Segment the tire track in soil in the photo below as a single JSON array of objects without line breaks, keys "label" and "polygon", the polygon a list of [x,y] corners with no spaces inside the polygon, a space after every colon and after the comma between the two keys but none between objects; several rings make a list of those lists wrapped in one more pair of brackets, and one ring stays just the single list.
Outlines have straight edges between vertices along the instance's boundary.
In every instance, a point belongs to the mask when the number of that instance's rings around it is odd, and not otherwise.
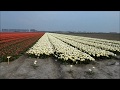
[{"label": "tire track in soil", "polygon": [[[59,61],[60,60],[56,60],[58,59],[53,56],[52,59],[53,59],[53,63],[57,66],[60,77],[57,79],[64,79],[64,74],[62,70],[61,65]],[[48,39],[52,46],[54,53],[55,55],[55,48],[50,39],[49,40],[49,36]]]},{"label": "tire track in soil", "polygon": [[61,65],[59,61],[57,59],[53,58],[52,57],[52,61],[54,65],[56,65],[58,72],[59,78],[56,79],[64,79],[64,73],[62,71]]},{"label": "tire track in soil", "polygon": [[[76,67],[76,66],[71,69],[70,70],[68,65],[65,65],[61,64],[61,62],[55,58],[54,57],[50,57],[45,59],[39,59],[38,64],[39,66],[37,70],[34,70],[30,65],[29,67],[30,63],[32,63],[35,59],[36,58],[31,58],[31,59],[24,55],[20,57],[16,60],[9,63],[11,64],[7,65],[7,62],[0,63],[0,79],[7,79],[5,78],[9,79],[13,78],[18,79],[16,78],[29,79],[33,78],[36,79],[66,79],[71,78],[69,79],[82,78],[80,77],[88,78],[92,78],[90,79],[95,78],[93,79],[98,78],[109,79],[116,78],[116,74],[117,76],[117,77],[118,79],[118,75],[117,75],[118,71],[117,72],[116,69],[118,70],[118,66],[117,67],[113,65],[109,66],[106,66],[106,64],[110,62],[106,61],[102,61],[98,63],[96,63],[94,64],[81,67]],[[79,77],[78,74],[86,70],[90,67],[93,67],[93,65],[96,67],[95,74],[96,72],[96,75],[92,77],[88,75],[87,76],[85,75],[84,77],[84,73]],[[20,70],[22,70],[25,69],[25,71],[24,72]],[[72,70],[72,72],[67,72],[71,70]],[[115,70],[116,72],[117,73],[112,72]],[[113,68],[117,68],[115,69]]]}]

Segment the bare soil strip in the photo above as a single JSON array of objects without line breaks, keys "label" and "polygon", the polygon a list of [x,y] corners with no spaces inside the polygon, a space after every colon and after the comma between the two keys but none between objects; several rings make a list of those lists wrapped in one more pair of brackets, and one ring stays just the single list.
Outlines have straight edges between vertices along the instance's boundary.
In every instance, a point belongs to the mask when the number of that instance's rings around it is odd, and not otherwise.
[{"label": "bare soil strip", "polygon": [[[10,63],[9,65],[5,62],[0,63],[0,79],[120,79],[120,60],[113,59],[105,60],[100,60],[95,63],[85,64],[73,65],[72,67],[69,65],[62,64],[56,59],[50,57],[45,59],[42,59],[30,58],[24,55],[22,56],[16,60],[11,62]],[[37,69],[33,68],[33,63],[36,59],[37,61],[37,67],[35,68]],[[89,70],[90,68],[92,71],[91,73]],[[94,67],[96,68],[93,68]]]}]

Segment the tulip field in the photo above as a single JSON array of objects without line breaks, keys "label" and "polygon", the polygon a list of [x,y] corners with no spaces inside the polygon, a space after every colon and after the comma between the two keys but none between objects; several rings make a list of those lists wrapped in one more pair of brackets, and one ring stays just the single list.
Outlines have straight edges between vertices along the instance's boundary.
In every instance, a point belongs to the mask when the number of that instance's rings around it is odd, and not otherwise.
[{"label": "tulip field", "polygon": [[29,56],[37,57],[37,58],[49,56],[52,56],[63,61],[64,62],[71,61],[77,64],[77,63],[85,61],[94,61],[99,58],[109,58],[116,57],[119,53],[120,55],[120,41],[110,40],[94,38],[79,36],[69,35],[53,33],[32,32],[16,32],[12,33],[12,32],[10,33],[0,33],[0,60],[2,61],[6,61],[8,56],[9,56],[14,59],[17,59],[15,58],[20,56],[18,55],[26,54]]},{"label": "tulip field", "polygon": [[118,53],[119,55],[120,53],[120,41],[110,40],[102,39],[92,38],[80,36],[66,35],[62,34],[50,33],[46,33],[25,53],[31,56],[37,57],[41,57],[45,55],[48,56],[52,55],[57,58],[65,62],[67,61],[71,61],[77,64],[77,63],[85,61],[94,61],[99,58],[109,58],[116,57]]},{"label": "tulip field", "polygon": [[23,53],[29,48],[43,35],[45,34],[43,33],[36,33],[28,32],[30,33],[24,32],[25,33],[20,32],[22,33],[17,32],[13,33],[13,32],[9,33],[0,33],[0,61],[5,61],[9,55],[10,56],[11,56],[12,59],[16,59],[16,57]]}]

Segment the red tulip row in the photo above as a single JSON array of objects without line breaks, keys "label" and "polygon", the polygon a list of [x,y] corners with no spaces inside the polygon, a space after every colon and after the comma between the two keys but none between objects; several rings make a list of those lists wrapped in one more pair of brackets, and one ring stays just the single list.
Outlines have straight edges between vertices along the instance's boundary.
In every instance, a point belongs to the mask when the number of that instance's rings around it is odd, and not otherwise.
[{"label": "red tulip row", "polygon": [[2,57],[13,56],[18,55],[24,52],[25,51],[35,43],[38,39],[44,35],[44,33],[40,32],[42,33],[31,32],[33,33],[29,32],[28,33],[24,32],[26,33],[0,33],[0,57]]}]

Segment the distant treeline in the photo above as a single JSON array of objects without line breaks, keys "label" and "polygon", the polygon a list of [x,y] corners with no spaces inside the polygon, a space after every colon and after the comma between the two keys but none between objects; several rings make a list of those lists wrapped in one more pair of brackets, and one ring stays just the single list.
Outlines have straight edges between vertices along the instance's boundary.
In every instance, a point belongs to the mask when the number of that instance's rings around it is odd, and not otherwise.
[{"label": "distant treeline", "polygon": [[[91,34],[92,33],[97,33],[101,34],[106,33],[106,32],[87,32],[83,31],[84,32],[80,31],[75,32],[77,31],[47,31],[43,30],[45,31],[42,30],[30,29],[3,29],[1,30],[0,31],[3,32],[44,32],[57,33],[62,33],[60,34],[65,33],[69,33],[67,34],[72,33],[76,34],[80,33],[84,34],[85,33]],[[115,34],[119,34],[120,33],[114,32],[107,32],[107,33]]]},{"label": "distant treeline", "polygon": [[62,33],[60,34],[64,33],[68,33],[69,34],[70,33],[77,34],[81,33],[79,34],[87,34],[85,33],[90,34],[95,34],[93,33],[98,34],[96,33],[101,34],[107,33],[112,34],[120,34],[120,33],[114,32],[81,32],[69,31],[43,31],[46,32],[58,33]]},{"label": "distant treeline", "polygon": [[1,32],[37,32],[37,30],[33,29],[2,29]]}]

